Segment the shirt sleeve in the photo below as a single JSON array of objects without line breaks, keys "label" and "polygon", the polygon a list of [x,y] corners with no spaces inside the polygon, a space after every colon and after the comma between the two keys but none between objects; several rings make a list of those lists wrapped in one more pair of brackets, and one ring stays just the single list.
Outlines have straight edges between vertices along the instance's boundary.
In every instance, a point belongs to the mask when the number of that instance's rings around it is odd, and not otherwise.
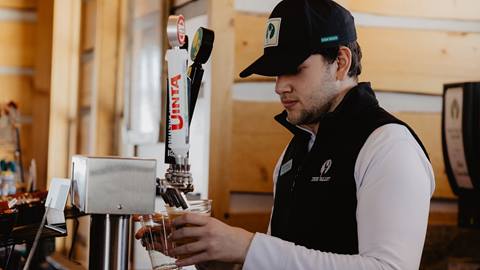
[{"label": "shirt sleeve", "polygon": [[429,162],[422,150],[406,127],[395,124],[388,124],[377,129],[369,137],[360,152],[355,165],[355,178],[357,186],[357,216],[359,248],[359,255],[346,255],[329,253],[310,249],[267,235],[258,233],[254,236],[245,260],[243,269],[247,270],[276,269],[294,270],[298,269],[307,270],[371,270],[382,269],[409,270],[418,269],[427,227],[430,199],[434,189],[434,180],[433,171]]}]

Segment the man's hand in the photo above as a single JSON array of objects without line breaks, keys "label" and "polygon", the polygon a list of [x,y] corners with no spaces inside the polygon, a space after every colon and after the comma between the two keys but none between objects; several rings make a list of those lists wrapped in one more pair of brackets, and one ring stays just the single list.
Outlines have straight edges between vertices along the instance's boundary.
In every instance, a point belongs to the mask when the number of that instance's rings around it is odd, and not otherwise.
[{"label": "man's hand", "polygon": [[[249,246],[253,238],[254,234],[240,228],[232,227],[223,223],[216,219],[210,217],[197,214],[188,213],[173,220],[173,226],[180,229],[175,230],[170,236],[170,240],[175,241],[190,238],[196,239],[196,241],[175,248],[168,253],[173,256],[186,255],[190,257],[178,260],[176,263],[179,267],[211,261],[217,261],[235,263],[243,263],[245,259]],[[184,225],[194,225],[187,227]]]},{"label": "man's hand", "polygon": [[148,250],[156,250],[161,252],[166,255],[172,247],[170,242],[163,241],[171,232],[171,226],[168,220],[162,220],[162,214],[155,214],[150,217],[149,216],[133,215],[133,221],[140,221],[145,218],[153,218],[153,223],[152,221],[153,226],[142,226],[135,234],[135,238],[141,240],[141,244]]}]

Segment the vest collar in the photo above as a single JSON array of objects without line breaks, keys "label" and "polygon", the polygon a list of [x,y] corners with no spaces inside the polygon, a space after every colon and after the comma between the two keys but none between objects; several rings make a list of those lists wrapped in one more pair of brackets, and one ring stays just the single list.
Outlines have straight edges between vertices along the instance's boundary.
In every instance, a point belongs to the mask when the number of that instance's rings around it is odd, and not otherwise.
[{"label": "vest collar", "polygon": [[[354,116],[357,115],[369,107],[373,107],[378,106],[378,102],[369,82],[360,82],[354,87],[348,91],[348,92],[339,104],[334,111],[326,113],[320,117],[319,122],[325,119],[338,119],[350,116]],[[310,137],[311,133],[301,127],[291,124],[287,119],[287,113],[285,109],[283,112],[275,116],[274,119],[295,135],[301,135]]]}]

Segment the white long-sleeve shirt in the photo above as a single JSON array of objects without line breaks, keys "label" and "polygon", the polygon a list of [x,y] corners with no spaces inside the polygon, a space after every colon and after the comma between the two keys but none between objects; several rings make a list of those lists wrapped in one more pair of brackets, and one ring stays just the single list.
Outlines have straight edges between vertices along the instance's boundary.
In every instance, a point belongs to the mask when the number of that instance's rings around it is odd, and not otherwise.
[{"label": "white long-sleeve shirt", "polygon": [[[430,201],[435,185],[432,167],[420,146],[406,127],[398,124],[388,124],[378,128],[369,136],[358,155],[355,165],[354,174],[357,190],[357,209],[356,214],[358,231],[359,255],[346,255],[329,253],[305,248],[269,235],[270,227],[267,234],[256,233],[251,243],[243,266],[243,270],[300,270],[360,270],[393,269],[409,270],[418,269],[421,257],[427,227]],[[282,154],[275,169],[273,178],[275,184],[283,154]],[[312,132],[310,143],[310,149],[316,137]]]}]

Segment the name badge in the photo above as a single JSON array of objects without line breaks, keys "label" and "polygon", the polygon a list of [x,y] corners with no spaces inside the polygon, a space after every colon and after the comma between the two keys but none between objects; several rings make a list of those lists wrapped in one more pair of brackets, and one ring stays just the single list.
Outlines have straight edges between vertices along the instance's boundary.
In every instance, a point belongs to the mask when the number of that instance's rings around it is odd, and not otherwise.
[{"label": "name badge", "polygon": [[285,174],[286,173],[291,170],[293,162],[293,161],[291,158],[290,160],[286,162],[286,163],[281,166],[280,173],[279,175],[281,176]]}]

